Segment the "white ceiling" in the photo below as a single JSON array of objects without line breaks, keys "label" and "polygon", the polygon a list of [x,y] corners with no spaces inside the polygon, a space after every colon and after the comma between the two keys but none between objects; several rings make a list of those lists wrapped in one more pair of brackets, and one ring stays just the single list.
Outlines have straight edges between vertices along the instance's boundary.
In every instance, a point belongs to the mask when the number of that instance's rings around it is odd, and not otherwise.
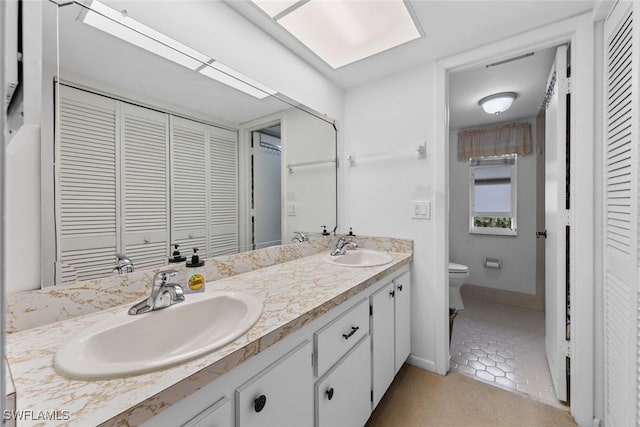
[{"label": "white ceiling", "polygon": [[414,11],[415,16],[425,35],[421,38],[354,63],[334,70],[288,33],[250,1],[226,0],[228,5],[233,8],[306,61],[340,87],[348,89],[415,66],[462,52],[589,11],[593,8],[595,1],[521,1],[517,0],[495,1],[436,1],[416,0],[406,1]]},{"label": "white ceiling", "polygon": [[[347,89],[426,63],[460,53],[574,16],[591,11],[596,1],[525,1],[515,0],[493,1],[455,1],[405,0],[424,33],[424,37],[334,70],[249,1],[226,0],[229,5],[306,61],[338,86]],[[538,114],[556,48],[536,52],[533,56],[489,68],[483,65],[475,69],[452,73],[450,81],[449,103],[450,109],[450,128],[457,129],[534,117]],[[513,91],[519,94],[510,110],[497,116],[486,114],[478,104],[478,100],[487,95],[506,91]]]},{"label": "white ceiling", "polygon": [[[488,68],[484,65],[478,68],[450,74],[449,100],[450,112],[450,129],[460,129],[494,123],[517,120],[536,116],[545,93],[547,81],[555,54],[555,47],[537,52],[532,56]],[[510,109],[499,115],[491,115],[484,112],[477,102],[482,98],[495,93],[506,91],[515,92],[519,95]]]}]

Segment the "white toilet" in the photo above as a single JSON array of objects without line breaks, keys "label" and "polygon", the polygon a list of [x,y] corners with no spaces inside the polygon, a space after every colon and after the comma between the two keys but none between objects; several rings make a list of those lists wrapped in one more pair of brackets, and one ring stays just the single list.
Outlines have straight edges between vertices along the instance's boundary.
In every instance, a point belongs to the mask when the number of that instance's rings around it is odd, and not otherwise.
[{"label": "white toilet", "polygon": [[460,310],[464,309],[464,307],[461,295],[461,288],[465,283],[469,275],[469,270],[467,266],[451,262],[449,264],[449,306]]}]

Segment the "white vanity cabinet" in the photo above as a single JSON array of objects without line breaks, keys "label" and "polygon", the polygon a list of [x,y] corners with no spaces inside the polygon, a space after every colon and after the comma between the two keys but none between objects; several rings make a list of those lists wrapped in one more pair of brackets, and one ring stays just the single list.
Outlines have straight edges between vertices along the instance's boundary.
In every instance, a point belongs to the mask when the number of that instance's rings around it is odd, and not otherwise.
[{"label": "white vanity cabinet", "polygon": [[223,397],[212,405],[181,426],[182,427],[232,427],[232,407],[230,399],[226,397]]},{"label": "white vanity cabinet", "polygon": [[236,390],[236,425],[244,427],[257,427],[272,426],[289,427],[310,426],[313,421],[313,378],[310,364],[312,345],[307,340],[289,353],[248,381]]},{"label": "white vanity cabinet", "polygon": [[396,374],[410,355],[411,337],[411,309],[410,304],[411,296],[410,273],[406,272],[393,280],[395,287],[395,293],[394,297],[395,305],[395,370],[394,374]]},{"label": "white vanity cabinet", "polygon": [[370,389],[371,379],[371,367],[370,336],[366,334],[344,358],[328,371],[326,375],[317,381],[315,387],[315,393],[316,427],[341,427],[364,426],[371,413]]},{"label": "white vanity cabinet", "polygon": [[367,299],[363,299],[352,308],[329,323],[314,333],[314,338],[315,350],[314,354],[315,362],[314,364],[316,377],[320,377],[357,343],[363,337],[369,335],[369,310]]},{"label": "white vanity cabinet", "polygon": [[391,383],[396,374],[409,355],[410,349],[410,273],[406,272],[385,285],[370,296],[371,313],[372,356],[373,372],[372,384],[373,392],[373,408],[375,408]]},{"label": "white vanity cabinet", "polygon": [[291,333],[275,344],[267,347],[241,364],[144,423],[149,426],[162,425],[224,427],[272,427],[362,427],[389,386],[398,370],[409,354],[410,346],[410,277],[407,266],[370,285],[361,292]]}]

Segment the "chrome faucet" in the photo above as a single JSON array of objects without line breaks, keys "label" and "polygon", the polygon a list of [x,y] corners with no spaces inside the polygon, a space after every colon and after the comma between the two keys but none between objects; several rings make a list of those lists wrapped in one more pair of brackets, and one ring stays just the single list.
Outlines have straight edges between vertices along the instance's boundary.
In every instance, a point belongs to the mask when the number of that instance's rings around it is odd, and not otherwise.
[{"label": "chrome faucet", "polygon": [[344,255],[348,249],[352,250],[357,248],[357,244],[353,235],[342,235],[338,240],[336,244],[336,248],[329,254],[332,256]]},{"label": "chrome faucet", "polygon": [[128,314],[133,315],[141,314],[161,309],[185,300],[183,288],[179,284],[169,283],[169,279],[177,274],[177,271],[171,270],[165,270],[155,274],[152,288],[150,296],[144,300],[136,304],[129,309]]},{"label": "chrome faucet", "polygon": [[117,259],[116,265],[112,271],[113,272],[117,272],[118,274],[129,273],[134,272],[134,266],[132,261],[124,254],[116,253],[115,255]]},{"label": "chrome faucet", "polygon": [[294,231],[294,235],[295,235],[291,240],[293,243],[294,241],[301,242],[306,242],[310,239],[308,239],[308,235],[303,232]]}]

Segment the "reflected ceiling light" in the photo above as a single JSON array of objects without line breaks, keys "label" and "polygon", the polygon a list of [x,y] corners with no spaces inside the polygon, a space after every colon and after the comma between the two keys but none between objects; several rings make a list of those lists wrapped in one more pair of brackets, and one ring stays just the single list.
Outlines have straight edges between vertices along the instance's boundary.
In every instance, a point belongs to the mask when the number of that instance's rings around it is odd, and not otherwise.
[{"label": "reflected ceiling light", "polygon": [[278,92],[234,70],[217,61],[211,61],[211,62],[198,71],[204,75],[246,93],[259,99],[263,99]]},{"label": "reflected ceiling light", "polygon": [[210,65],[214,60],[182,43],[127,16],[126,11],[118,11],[109,7],[97,0],[93,0],[81,15],[82,22],[125,41],[192,70],[197,71],[206,76],[260,99],[276,93],[277,92],[217,61],[214,66]]},{"label": "reflected ceiling light", "polygon": [[501,92],[482,98],[478,103],[483,109],[486,113],[491,114],[498,115],[510,108],[513,102],[517,97],[517,93],[513,92]]},{"label": "reflected ceiling light", "polygon": [[252,1],[270,16],[270,17],[274,18],[299,2],[298,0],[254,0]]},{"label": "reflected ceiling light", "polygon": [[354,62],[418,38],[421,34],[403,0],[371,1],[329,1],[323,0],[277,1],[253,0],[255,4],[334,69]]},{"label": "reflected ceiling light", "polygon": [[163,57],[190,69],[195,70],[212,59],[209,57],[127,16],[125,11],[117,11],[96,0],[94,0],[89,4],[89,8],[81,19],[84,23],[155,54]]}]

